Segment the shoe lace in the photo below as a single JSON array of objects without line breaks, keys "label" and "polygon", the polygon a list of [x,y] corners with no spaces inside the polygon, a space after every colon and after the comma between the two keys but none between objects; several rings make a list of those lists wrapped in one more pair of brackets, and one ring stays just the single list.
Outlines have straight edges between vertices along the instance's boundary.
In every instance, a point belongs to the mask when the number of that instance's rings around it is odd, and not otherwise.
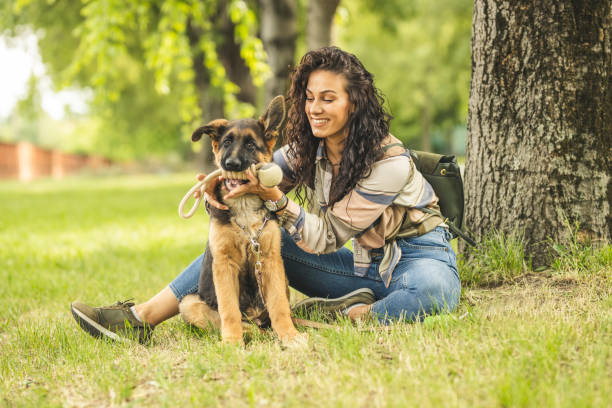
[{"label": "shoe lace", "polygon": [[129,308],[135,305],[134,301],[133,303],[134,298],[130,298],[123,301],[119,301],[116,303],[110,306],[112,308],[119,308],[117,309]]}]

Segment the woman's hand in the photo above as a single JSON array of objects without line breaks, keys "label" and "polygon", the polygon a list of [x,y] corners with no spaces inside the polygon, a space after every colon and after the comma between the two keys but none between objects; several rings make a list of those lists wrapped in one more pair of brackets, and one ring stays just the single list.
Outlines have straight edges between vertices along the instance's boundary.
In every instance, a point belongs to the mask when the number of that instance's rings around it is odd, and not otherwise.
[{"label": "woman's hand", "polygon": [[245,194],[254,194],[259,196],[264,201],[268,200],[277,201],[282,197],[282,192],[276,187],[268,188],[263,186],[255,175],[254,175],[249,168],[246,172],[248,183],[243,184],[229,192],[223,199],[229,199],[239,197]]},{"label": "woman's hand", "polygon": [[[223,204],[216,200],[214,192],[218,184],[223,180],[222,175],[211,180],[208,184],[204,192],[204,200],[210,205],[218,209],[223,210],[229,210],[229,208]],[[198,174],[196,177],[198,181],[202,181],[207,176],[204,174]],[[199,190],[194,193],[194,197],[197,198],[201,195]]]}]

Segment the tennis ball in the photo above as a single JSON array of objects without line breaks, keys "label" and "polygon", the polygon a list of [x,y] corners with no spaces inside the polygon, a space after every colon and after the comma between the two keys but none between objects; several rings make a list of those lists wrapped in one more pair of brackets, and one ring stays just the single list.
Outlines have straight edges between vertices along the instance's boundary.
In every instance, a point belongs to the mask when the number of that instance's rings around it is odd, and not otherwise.
[{"label": "tennis ball", "polygon": [[279,184],[282,180],[283,175],[280,167],[274,163],[265,163],[257,172],[257,176],[261,184],[266,187],[270,188],[275,186]]}]

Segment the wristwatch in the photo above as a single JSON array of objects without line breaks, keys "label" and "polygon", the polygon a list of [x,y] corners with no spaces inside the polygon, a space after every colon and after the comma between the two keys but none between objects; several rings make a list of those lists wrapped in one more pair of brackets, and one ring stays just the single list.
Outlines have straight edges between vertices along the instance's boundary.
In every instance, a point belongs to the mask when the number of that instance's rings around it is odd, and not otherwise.
[{"label": "wristwatch", "polygon": [[265,207],[270,211],[274,213],[284,209],[287,205],[288,203],[288,199],[287,197],[284,193],[281,198],[277,201],[267,200],[264,203]]}]

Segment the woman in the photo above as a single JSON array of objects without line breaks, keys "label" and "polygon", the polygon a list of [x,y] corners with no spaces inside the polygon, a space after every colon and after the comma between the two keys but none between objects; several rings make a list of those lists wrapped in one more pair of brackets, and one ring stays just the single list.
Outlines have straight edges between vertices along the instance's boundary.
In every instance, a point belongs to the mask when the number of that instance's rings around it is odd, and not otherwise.
[{"label": "woman", "polygon": [[[287,144],[274,154],[274,160],[283,170],[284,177],[280,187],[264,188],[254,177],[246,184],[228,194],[228,198],[250,193],[279,204],[278,216],[283,230],[283,258],[290,286],[312,297],[301,303],[302,307],[318,306],[328,310],[344,311],[353,321],[371,316],[384,323],[401,318],[412,321],[425,315],[454,310],[459,301],[460,287],[455,255],[449,243],[451,237],[441,217],[421,212],[419,208],[437,208],[437,198],[432,188],[417,170],[400,141],[389,134],[390,117],[383,108],[383,99],[374,85],[372,76],[355,56],[333,46],[306,53],[293,74],[288,100],[290,106],[285,134]],[[146,342],[154,325],[177,314],[179,301],[188,294],[196,292],[202,260],[201,255],[167,287],[150,300],[140,305],[121,303],[105,308],[93,308],[78,302],[72,304],[73,313],[87,316],[99,325],[85,324],[77,318],[82,327],[96,336],[111,336],[116,332],[129,333]],[[296,187],[297,202],[286,198],[284,194]],[[353,252],[343,247],[349,239],[353,239]],[[208,198],[209,204],[223,209],[222,204]],[[302,206],[308,206],[314,211],[308,212]],[[126,330],[125,319],[131,323]]]}]

